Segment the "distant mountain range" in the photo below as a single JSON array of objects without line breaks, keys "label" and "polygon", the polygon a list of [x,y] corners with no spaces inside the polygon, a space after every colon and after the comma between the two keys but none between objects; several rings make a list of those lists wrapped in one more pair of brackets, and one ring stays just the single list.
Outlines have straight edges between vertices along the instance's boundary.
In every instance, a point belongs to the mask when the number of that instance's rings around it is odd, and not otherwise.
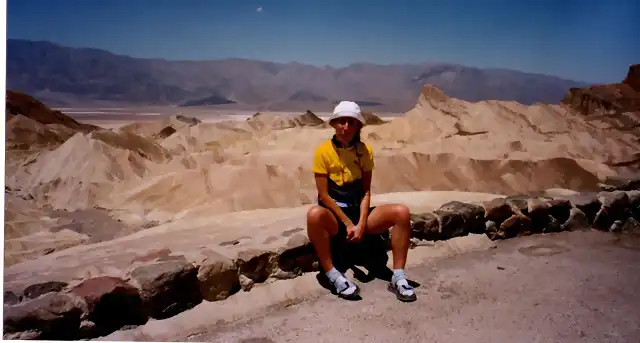
[{"label": "distant mountain range", "polygon": [[352,100],[373,111],[406,111],[414,106],[424,84],[432,84],[453,97],[469,101],[490,100],[512,100],[527,104],[538,102],[558,104],[572,87],[587,87],[587,83],[562,79],[557,77],[502,69],[481,69],[446,63],[380,65],[360,63],[341,68],[311,66],[298,63],[284,64],[253,60],[235,59],[204,61],[174,61],[134,58],[92,48],[71,48],[49,42],[8,39],[7,44],[7,88],[24,92],[34,96],[51,106],[108,106],[143,105],[209,106],[257,110],[298,110],[329,111],[334,104],[341,100]]}]

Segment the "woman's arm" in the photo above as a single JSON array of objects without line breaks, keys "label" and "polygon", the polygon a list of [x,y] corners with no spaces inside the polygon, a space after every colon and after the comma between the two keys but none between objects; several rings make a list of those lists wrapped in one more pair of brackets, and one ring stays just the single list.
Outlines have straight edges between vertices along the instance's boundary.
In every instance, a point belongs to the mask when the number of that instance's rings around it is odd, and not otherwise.
[{"label": "woman's arm", "polygon": [[366,144],[362,144],[363,148],[362,154],[359,160],[362,172],[362,184],[364,192],[364,196],[361,202],[361,208],[359,221],[365,229],[367,218],[368,218],[371,199],[371,192],[372,174],[374,167],[374,156],[373,151],[370,146]]},{"label": "woman's arm", "polygon": [[370,206],[371,193],[370,188],[371,188],[372,172],[371,170],[367,171],[363,171],[362,178],[362,182],[364,190],[364,196],[361,202],[360,208],[360,212],[359,225],[360,223],[364,229],[366,227],[366,223]]},{"label": "woman's arm", "polygon": [[328,193],[328,174],[323,174],[315,173],[315,180],[319,198],[338,218],[344,223],[347,228],[353,225],[351,221],[344,213],[340,207],[336,204],[335,200],[330,197]]}]

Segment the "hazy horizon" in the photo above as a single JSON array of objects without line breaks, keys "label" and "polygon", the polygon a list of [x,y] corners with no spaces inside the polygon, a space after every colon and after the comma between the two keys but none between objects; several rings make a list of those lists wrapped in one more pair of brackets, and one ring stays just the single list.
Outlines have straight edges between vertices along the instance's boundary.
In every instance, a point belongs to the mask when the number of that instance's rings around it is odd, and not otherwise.
[{"label": "hazy horizon", "polygon": [[640,3],[631,0],[607,1],[553,1],[549,0],[512,2],[504,0],[469,1],[379,1],[371,3],[328,1],[214,1],[192,0],[188,2],[161,0],[152,2],[113,0],[76,1],[9,0],[7,8],[7,38],[54,42],[65,46],[95,48],[133,57],[175,60],[214,60],[230,58],[259,60],[281,63],[296,62],[307,65],[341,67],[357,63],[370,63],[379,65],[436,62],[454,63],[472,67],[510,69],[593,83],[618,82],[623,78],[629,65],[637,62],[640,55],[636,24],[640,18]]}]

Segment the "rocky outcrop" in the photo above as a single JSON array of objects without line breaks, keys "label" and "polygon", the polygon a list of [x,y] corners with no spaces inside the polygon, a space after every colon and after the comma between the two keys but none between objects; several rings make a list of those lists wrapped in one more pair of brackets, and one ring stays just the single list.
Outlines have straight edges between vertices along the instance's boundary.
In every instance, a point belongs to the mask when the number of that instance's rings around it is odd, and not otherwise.
[{"label": "rocky outcrop", "polygon": [[42,124],[59,124],[74,130],[87,132],[99,129],[97,126],[81,123],[66,115],[59,111],[53,110],[41,102],[26,94],[17,91],[7,90],[5,103],[7,116],[6,121],[14,117],[12,116],[22,115]]},{"label": "rocky outcrop", "polygon": [[365,120],[366,125],[380,125],[386,123],[386,121],[382,119],[373,113],[371,112],[366,111],[362,111],[362,115]]},{"label": "rocky outcrop", "polygon": [[640,64],[634,64],[629,67],[629,70],[627,75],[623,82],[625,84],[629,86],[637,92],[640,92]]},{"label": "rocky outcrop", "polygon": [[35,151],[43,149],[54,149],[78,132],[85,133],[101,129],[99,127],[79,122],[59,111],[52,110],[43,103],[24,93],[7,90],[5,103],[6,109],[5,127],[6,141],[7,159],[10,165],[15,157],[20,157],[22,152]]},{"label": "rocky outcrop", "polygon": [[606,177],[600,185],[600,189],[604,191],[625,190],[629,190],[640,189],[640,173],[635,175],[622,175]]},{"label": "rocky outcrop", "polygon": [[121,279],[107,276],[103,276],[89,279],[70,289],[68,293],[73,295],[81,300],[83,312],[78,334],[84,337],[100,336],[111,332],[126,325],[140,325],[146,323],[148,318],[139,290]]},{"label": "rocky outcrop", "polygon": [[118,329],[145,324],[149,318],[165,319],[189,309],[203,301],[221,301],[241,291],[250,291],[254,284],[271,280],[295,278],[303,273],[317,270],[317,263],[308,239],[299,233],[291,235],[286,244],[275,251],[249,249],[240,251],[235,260],[211,251],[202,261],[190,261],[183,255],[177,255],[167,249],[159,250],[137,258],[126,277],[98,276],[88,278],[76,285],[55,281],[26,286],[22,291],[5,291],[4,318],[5,338],[32,339],[69,339],[92,338],[106,335]]},{"label": "rocky outcrop", "polygon": [[299,115],[283,116],[272,113],[261,113],[259,112],[247,119],[248,124],[255,130],[269,129],[276,130],[280,130],[297,127],[318,127],[320,128],[328,126],[325,122],[311,111],[309,109],[304,113]]},{"label": "rocky outcrop", "polygon": [[5,124],[6,142],[6,150],[27,150],[31,148],[52,147],[57,147],[63,143],[67,137],[62,137],[45,125],[38,122],[21,114],[15,115],[8,114]]},{"label": "rocky outcrop", "polygon": [[53,340],[74,340],[79,338],[83,305],[79,299],[68,293],[49,293],[32,300],[4,307],[3,319],[4,339],[30,339]]},{"label": "rocky outcrop", "polygon": [[[593,115],[604,114],[621,115],[631,112],[640,112],[640,64],[630,65],[627,76],[622,83],[595,85],[585,88],[570,88],[562,103],[585,115]],[[628,120],[630,126],[638,125],[638,117],[634,116]]]},{"label": "rocky outcrop", "polygon": [[189,117],[180,114],[173,116],[169,119],[172,121],[183,123],[189,126],[193,126],[201,123],[203,122],[199,119],[194,117]]},{"label": "rocky outcrop", "polygon": [[311,111],[307,110],[306,112],[302,114],[297,116],[293,119],[295,123],[299,126],[319,126],[325,124],[325,122]]},{"label": "rocky outcrop", "polygon": [[161,140],[166,138],[177,132],[177,130],[171,126],[167,126],[161,130],[157,133],[152,136],[155,139],[159,139]]},{"label": "rocky outcrop", "polygon": [[[304,273],[318,271],[317,259],[302,227],[282,231],[282,240],[272,236],[266,238],[264,247],[242,246],[241,242],[245,237],[220,243],[221,247],[239,247],[226,253],[220,253],[205,249],[201,258],[189,257],[166,248],[135,257],[133,261],[123,263],[129,266],[129,271],[122,277],[95,275],[85,278],[81,283],[58,279],[17,287],[15,283],[5,284],[4,324],[5,338],[38,339],[79,339],[103,336],[119,329],[144,324],[150,319],[164,319],[191,308],[203,301],[223,301],[239,292],[249,292],[256,284],[294,278]],[[416,213],[411,214],[412,248],[429,245],[423,241],[439,241],[472,234],[485,234],[492,240],[501,240],[519,236],[591,229],[610,232],[640,232],[640,190],[617,190],[567,195],[522,195],[497,198],[475,204],[456,201],[447,202],[432,212]],[[388,262],[389,238],[388,234],[367,237],[363,242],[344,249],[334,246],[336,266],[343,270],[354,264],[363,266],[370,271],[383,271]],[[275,240],[283,243],[274,246]],[[92,268],[100,267],[93,263]]]}]

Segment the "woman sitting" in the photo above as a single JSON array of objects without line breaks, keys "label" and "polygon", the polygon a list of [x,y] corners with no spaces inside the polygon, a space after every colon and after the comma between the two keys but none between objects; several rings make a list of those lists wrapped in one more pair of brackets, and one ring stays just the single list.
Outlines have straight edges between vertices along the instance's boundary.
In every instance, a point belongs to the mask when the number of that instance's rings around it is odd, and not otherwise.
[{"label": "woman sitting", "polygon": [[335,130],[335,134],[320,145],[315,151],[312,170],[314,174],[318,195],[318,204],[310,208],[307,214],[307,229],[309,238],[314,247],[322,267],[340,297],[353,300],[360,293],[357,285],[334,267],[331,254],[331,240],[337,236],[352,242],[359,242],[366,234],[378,234],[388,231],[392,226],[391,239],[393,262],[393,275],[388,288],[400,301],[416,301],[414,290],[407,281],[404,269],[409,248],[410,230],[410,215],[407,206],[398,204],[370,205],[372,171],[374,167],[373,151],[369,145],[361,141],[360,133],[365,121],[357,104],[349,101],[342,101],[335,108],[329,122]]}]

